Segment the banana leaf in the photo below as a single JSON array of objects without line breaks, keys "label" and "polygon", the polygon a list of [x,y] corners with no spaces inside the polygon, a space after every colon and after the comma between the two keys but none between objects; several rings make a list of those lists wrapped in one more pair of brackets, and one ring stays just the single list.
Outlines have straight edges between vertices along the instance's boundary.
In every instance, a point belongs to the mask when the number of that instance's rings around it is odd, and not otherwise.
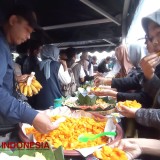
[{"label": "banana leaf", "polygon": [[80,93],[79,92],[78,98],[78,102],[80,105],[84,105],[85,104],[85,100],[84,96]]},{"label": "banana leaf", "polygon": [[6,153],[7,154],[11,156],[16,156],[20,157],[24,155],[33,156],[35,156],[35,152],[38,152],[43,154],[43,155],[46,159],[47,160],[65,160],[64,158],[62,146],[60,146],[60,147],[53,151],[50,149],[36,149],[38,148],[27,149],[23,148],[25,149],[14,149],[16,150],[12,151],[11,150],[6,148],[4,149],[5,148],[0,148],[0,152]]},{"label": "banana leaf", "polygon": [[84,105],[91,106],[95,104],[96,102],[97,97],[95,96],[82,95],[80,92],[78,96],[78,101],[79,105]]},{"label": "banana leaf", "polygon": [[[103,99],[106,103],[113,104],[113,105],[116,105],[116,100],[113,99],[110,99],[107,97],[100,98],[100,99]],[[99,98],[98,99],[99,99]]]}]

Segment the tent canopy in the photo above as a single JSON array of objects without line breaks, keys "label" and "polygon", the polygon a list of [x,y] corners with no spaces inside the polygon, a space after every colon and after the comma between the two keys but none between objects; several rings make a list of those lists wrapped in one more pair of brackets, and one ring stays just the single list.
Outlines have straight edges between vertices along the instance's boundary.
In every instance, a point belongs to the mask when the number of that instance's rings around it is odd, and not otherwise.
[{"label": "tent canopy", "polygon": [[56,44],[59,48],[65,48],[71,46],[77,48],[81,48],[89,50],[110,50],[114,48],[120,43],[121,43],[123,38],[125,38],[134,15],[136,9],[138,5],[140,0],[1,0],[0,5],[2,9],[6,11],[10,8],[15,4],[20,3],[24,4],[29,5],[35,10],[37,17],[39,25],[43,27],[43,28],[48,34],[52,39],[52,43]]}]

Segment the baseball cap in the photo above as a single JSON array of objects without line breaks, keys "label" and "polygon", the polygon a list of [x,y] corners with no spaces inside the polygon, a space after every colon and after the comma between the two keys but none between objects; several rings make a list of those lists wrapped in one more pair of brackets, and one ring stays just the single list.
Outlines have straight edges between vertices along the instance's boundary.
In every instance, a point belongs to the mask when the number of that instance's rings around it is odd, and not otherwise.
[{"label": "baseball cap", "polygon": [[37,24],[37,20],[35,12],[29,7],[27,6],[21,5],[17,5],[13,7],[8,16],[8,18],[13,15],[16,15],[24,18],[29,24],[33,29],[41,29],[41,27]]}]

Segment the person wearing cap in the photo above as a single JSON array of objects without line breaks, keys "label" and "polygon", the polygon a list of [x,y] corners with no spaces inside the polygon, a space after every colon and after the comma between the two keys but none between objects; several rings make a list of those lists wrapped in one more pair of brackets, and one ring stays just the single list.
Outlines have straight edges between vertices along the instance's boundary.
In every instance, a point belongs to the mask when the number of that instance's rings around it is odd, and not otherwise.
[{"label": "person wearing cap", "polygon": [[28,8],[24,6],[15,6],[14,8],[6,18],[5,22],[3,24],[0,28],[0,142],[8,141],[14,132],[15,133],[17,131],[17,127],[19,122],[23,123],[27,123],[34,126],[38,131],[42,133],[46,133],[54,129],[54,127],[51,122],[48,116],[42,113],[40,113],[33,109],[25,103],[15,98],[14,93],[14,79],[13,62],[11,53],[11,46],[20,44],[30,39],[31,33],[38,27],[35,16],[34,12]]}]

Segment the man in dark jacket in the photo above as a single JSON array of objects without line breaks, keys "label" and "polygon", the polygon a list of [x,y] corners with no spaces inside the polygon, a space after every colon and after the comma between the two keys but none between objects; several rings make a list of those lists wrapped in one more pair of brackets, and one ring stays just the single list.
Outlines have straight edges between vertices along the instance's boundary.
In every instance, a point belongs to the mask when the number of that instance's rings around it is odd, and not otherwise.
[{"label": "man in dark jacket", "polygon": [[98,72],[102,73],[111,71],[107,68],[106,64],[107,65],[108,64],[111,58],[112,57],[106,57],[108,58],[104,59],[99,63],[98,68]]},{"label": "man in dark jacket", "polygon": [[42,133],[46,133],[54,129],[54,127],[51,122],[49,118],[49,117],[42,113],[37,112],[25,103],[22,102],[15,98],[13,94],[14,92],[14,85],[13,80],[14,82],[13,66],[13,62],[10,48],[11,48],[12,45],[18,45],[24,42],[29,39],[31,34],[33,31],[37,26],[34,12],[28,8],[24,6],[15,6],[8,16],[5,22],[0,30],[0,49],[1,47],[0,54],[0,98],[0,138],[2,142],[7,141],[11,138],[12,134],[18,131],[17,128],[19,122],[23,123],[27,123],[33,125],[38,131]]}]

